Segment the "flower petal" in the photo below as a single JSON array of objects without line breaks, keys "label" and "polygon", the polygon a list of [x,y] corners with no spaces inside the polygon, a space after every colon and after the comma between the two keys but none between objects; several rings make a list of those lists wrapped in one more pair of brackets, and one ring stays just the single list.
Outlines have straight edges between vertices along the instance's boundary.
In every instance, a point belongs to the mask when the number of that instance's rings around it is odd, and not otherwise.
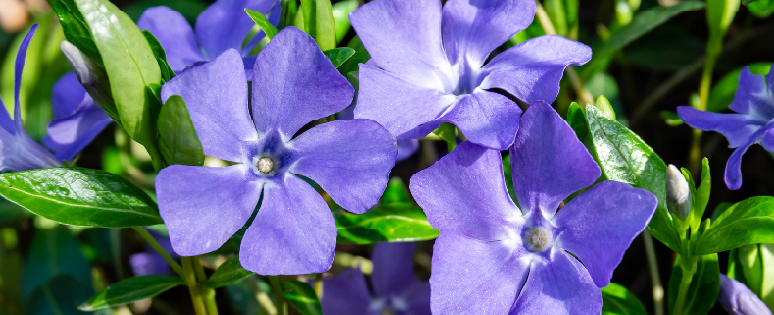
[{"label": "flower petal", "polygon": [[217,168],[177,165],[173,165],[161,170],[156,179],[156,190],[161,217],[168,229],[173,248],[180,256],[190,256],[203,254],[216,250],[222,245],[237,231],[243,227],[254,211],[260,197],[263,182],[257,181],[248,166],[238,164],[232,166]]},{"label": "flower petal", "polygon": [[323,314],[358,315],[368,314],[369,307],[371,300],[367,285],[365,281],[365,277],[359,269],[347,269],[333,277],[323,279],[323,287],[324,293],[321,299]]},{"label": "flower petal", "polygon": [[768,89],[761,75],[755,75],[750,72],[748,67],[744,67],[740,74],[739,81],[739,86],[729,107],[732,110],[742,114],[746,114],[756,118],[768,121],[774,118],[774,97],[771,90]]},{"label": "flower petal", "polygon": [[503,95],[481,90],[461,97],[451,110],[442,116],[440,120],[454,123],[469,141],[492,149],[505,150],[513,143],[519,126],[519,118],[522,112],[518,105]]},{"label": "flower petal", "polygon": [[51,153],[42,146],[30,138],[26,133],[13,135],[3,128],[0,128],[0,173],[9,172],[16,172],[55,167],[61,167],[62,165]]},{"label": "flower petal", "polygon": [[401,297],[403,298],[407,305],[407,314],[416,315],[431,315],[431,287],[430,283],[416,283],[409,288],[409,289],[405,291]]},{"label": "flower petal", "polygon": [[257,58],[254,68],[254,78],[252,86],[252,111],[257,130],[265,134],[272,130],[278,130],[286,141],[308,122],[335,114],[351,104],[354,94],[354,87],[343,77],[322,52],[312,37],[294,27],[287,27],[277,34],[261,52]]},{"label": "flower petal", "polygon": [[84,99],[86,92],[82,85],[78,82],[76,74],[72,71],[65,74],[57,80],[52,89],[52,107],[55,120],[67,117],[73,114]]},{"label": "flower petal", "polygon": [[551,262],[537,262],[532,265],[529,272],[529,276],[520,293],[510,314],[539,315],[546,314],[563,315],[578,314],[600,314],[602,307],[602,297],[600,288],[595,285],[589,274],[581,263],[567,253],[557,249],[552,254]]},{"label": "flower petal", "polygon": [[765,150],[770,151],[768,152],[774,153],[774,128],[765,128],[766,131],[764,132],[762,137],[760,141],[761,146],[763,146]]},{"label": "flower petal", "polygon": [[218,0],[199,15],[195,24],[196,36],[200,44],[207,54],[210,59],[214,59],[224,52],[229,49],[234,49],[241,50],[243,42],[248,34],[255,25],[251,18],[244,11],[245,8],[265,14],[271,10],[275,5],[279,5],[277,0]]},{"label": "flower petal", "polygon": [[678,106],[677,109],[678,116],[687,124],[696,129],[717,131],[725,136],[729,142],[729,147],[734,148],[738,147],[746,143],[751,136],[767,122],[756,119],[750,115],[742,114],[725,114],[702,111],[689,106]]},{"label": "flower petal", "polygon": [[371,280],[376,296],[384,298],[400,294],[419,281],[414,274],[413,263],[413,257],[417,248],[417,244],[413,242],[382,242],[376,244],[371,255],[371,259],[373,263],[373,272],[371,275]]},{"label": "flower petal", "polygon": [[761,132],[757,132],[745,143],[736,148],[727,161],[727,162],[724,174],[724,181],[729,189],[736,190],[740,188],[742,184],[742,179],[741,166],[742,158],[750,146],[759,140],[761,136]]},{"label": "flower petal", "polygon": [[359,79],[360,89],[358,93],[357,105],[354,110],[355,118],[360,119],[370,119],[375,120],[385,127],[399,139],[407,139],[423,137],[436,128],[441,123],[434,121],[450,106],[456,102],[457,96],[446,94],[438,90],[421,87],[405,81],[386,71],[370,66],[360,64]]},{"label": "flower petal", "polygon": [[166,83],[162,89],[162,99],[165,103],[171,95],[180,95],[184,100],[199,138],[202,144],[205,155],[236,162],[244,160],[248,144],[257,141],[258,135],[250,119],[247,97],[248,93],[244,73],[242,60],[236,50],[229,50],[212,62],[191,68]]},{"label": "flower petal", "polygon": [[289,169],[291,173],[307,176],[319,184],[333,199],[337,204],[349,211],[360,214],[376,204],[387,186],[389,173],[395,163],[395,157],[397,150],[394,137],[378,123],[368,120],[350,120],[348,121],[334,121],[318,125],[300,135],[289,143],[297,159]]},{"label": "flower petal", "polygon": [[414,155],[418,151],[419,147],[419,141],[416,139],[404,139],[397,141],[397,147],[398,151],[395,159],[396,163],[407,159]]},{"label": "flower petal", "polygon": [[462,64],[467,63],[470,68],[477,69],[482,66],[491,52],[503,44],[513,35],[529,26],[535,16],[536,6],[534,1],[528,0],[494,0],[482,1],[460,0],[451,0],[446,2],[443,11],[442,25],[443,33],[443,41],[446,53],[452,64]]},{"label": "flower petal", "polygon": [[432,271],[430,282],[432,291],[431,306],[433,314],[507,314],[527,276],[530,260],[520,259],[523,253],[500,242],[484,242],[471,239],[451,231],[441,231],[434,247],[432,261]]},{"label": "flower petal", "polygon": [[89,95],[84,93],[83,99],[75,111],[71,115],[50,121],[47,127],[47,135],[42,141],[44,145],[54,152],[56,159],[70,161],[84,148],[112,121],[105,111],[95,105],[93,101]]},{"label": "flower petal", "polygon": [[592,184],[601,174],[601,170],[586,148],[578,139],[571,127],[563,120],[548,103],[540,101],[533,104],[521,118],[519,130],[514,143],[510,149],[511,163],[514,190],[521,208],[529,212],[541,211],[546,218],[551,218],[562,201],[573,193]]},{"label": "flower petal", "polygon": [[38,24],[33,24],[25,36],[17,52],[15,61],[14,78],[15,85],[14,86],[14,118],[16,130],[16,134],[20,134],[24,136],[28,137],[24,128],[21,111],[20,98],[20,91],[22,83],[23,70],[25,65],[28,46],[34,34],[38,27]]},{"label": "flower petal", "polygon": [[481,76],[483,80],[479,86],[484,89],[501,88],[522,101],[532,104],[539,100],[551,103],[555,100],[559,90],[559,83],[565,67],[583,65],[591,59],[592,53],[591,49],[584,44],[554,35],[547,35],[528,40],[498,55],[484,67]]},{"label": "flower petal", "polygon": [[763,301],[744,284],[736,280],[728,278],[725,274],[720,274],[720,290],[718,298],[718,302],[731,314],[746,315],[756,314],[761,315],[771,315],[772,313]]},{"label": "flower petal", "polygon": [[[187,20],[178,12],[164,6],[160,6],[147,9],[141,16],[136,25],[142,30],[147,30],[154,35],[165,50],[168,64],[175,72],[180,73],[187,67],[192,65],[197,62],[207,60],[198,45],[193,31]],[[211,57],[217,57],[217,55]]]},{"label": "flower petal", "polygon": [[521,220],[521,214],[508,195],[503,173],[502,160],[499,151],[488,149],[469,142],[463,142],[450,153],[442,158],[432,166],[413,175],[410,181],[410,190],[417,203],[425,212],[429,221],[433,227],[442,231],[454,231],[470,238],[485,241],[501,240],[507,238],[509,227]]},{"label": "flower petal", "polygon": [[264,275],[293,275],[325,272],[329,269],[333,261],[337,230],[330,209],[320,194],[310,185],[295,175],[286,174],[283,180],[267,182],[264,191],[263,202],[252,224],[247,230],[242,241],[239,255],[241,264],[248,270]]},{"label": "flower petal", "polygon": [[574,198],[556,214],[556,225],[558,229],[556,239],[560,247],[576,256],[583,264],[598,287],[603,287],[609,284],[613,271],[620,262],[624,253],[636,236],[646,227],[652,216],[657,205],[657,198],[651,193],[641,188],[634,188],[627,184],[609,180],[597,184]]},{"label": "flower petal", "polygon": [[441,27],[441,4],[439,0],[381,0],[367,3],[350,14],[350,21],[372,58],[378,66],[395,76],[413,85],[423,88],[446,90],[452,88],[451,75],[451,67],[443,51]]}]

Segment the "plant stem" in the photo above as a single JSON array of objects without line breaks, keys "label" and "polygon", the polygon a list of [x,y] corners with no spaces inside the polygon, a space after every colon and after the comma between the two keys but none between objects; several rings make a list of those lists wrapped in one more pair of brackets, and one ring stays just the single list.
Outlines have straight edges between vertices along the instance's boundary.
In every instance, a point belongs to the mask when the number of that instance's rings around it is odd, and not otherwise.
[{"label": "plant stem", "polygon": [[208,315],[200,287],[196,280],[196,276],[193,268],[192,261],[191,257],[181,257],[183,273],[184,274],[183,278],[188,286],[192,301],[195,312],[196,315]]},{"label": "plant stem", "polygon": [[[713,70],[718,56],[721,52],[722,38],[711,37],[706,48],[706,57],[704,67],[702,73],[699,93],[700,99],[697,109],[702,110],[706,110],[712,81]],[[702,131],[698,129],[694,129],[689,156],[688,164],[690,171],[695,174],[700,171],[701,149],[701,139]]]},{"label": "plant stem", "polygon": [[683,259],[681,266],[683,272],[682,277],[679,288],[673,315],[683,315],[685,306],[685,302],[688,290],[692,281],[692,278],[696,271],[696,259],[690,258],[692,259]]},{"label": "plant stem", "polygon": [[660,280],[660,276],[657,263],[657,259],[653,243],[652,235],[647,230],[642,233],[643,240],[645,245],[646,255],[647,256],[650,274],[653,287],[652,291],[654,304],[654,315],[663,315],[663,301],[664,291],[663,286]]},{"label": "plant stem", "polygon": [[322,299],[323,293],[323,285],[322,274],[317,274],[315,275],[314,284],[314,289],[315,293],[319,299]]},{"label": "plant stem", "polygon": [[148,231],[140,227],[132,227],[135,231],[161,255],[169,264],[173,271],[177,273],[180,277],[184,278],[184,274],[181,265],[176,262],[169,254],[166,250],[164,250],[154,238],[150,235]]},{"label": "plant stem", "polygon": [[125,274],[123,269],[123,265],[121,259],[121,229],[111,229],[110,232],[111,249],[112,251],[113,261],[119,280],[125,279]]},{"label": "plant stem", "polygon": [[271,284],[274,295],[274,302],[277,309],[277,315],[285,315],[285,301],[284,292],[281,281],[280,276],[268,276],[269,281]]},{"label": "plant stem", "polygon": [[[204,297],[204,302],[207,309],[208,315],[218,315],[218,309],[215,297],[216,293],[214,289],[202,288],[202,293]],[[193,267],[198,283],[202,284],[206,282],[207,278],[202,265],[201,264],[199,256],[191,257]]]}]

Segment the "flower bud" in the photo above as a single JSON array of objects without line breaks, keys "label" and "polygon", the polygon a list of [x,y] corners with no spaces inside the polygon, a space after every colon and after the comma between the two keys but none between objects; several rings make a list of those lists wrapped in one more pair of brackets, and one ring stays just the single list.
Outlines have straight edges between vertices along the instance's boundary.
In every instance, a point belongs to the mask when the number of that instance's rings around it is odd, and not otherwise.
[{"label": "flower bud", "polygon": [[728,278],[726,275],[720,274],[720,290],[718,298],[718,302],[732,315],[772,315],[772,313],[761,299],[757,296],[745,285],[733,279]]},{"label": "flower bud", "polygon": [[667,206],[670,213],[677,216],[682,220],[686,220],[690,214],[692,205],[692,198],[690,188],[688,183],[684,176],[675,166],[670,164],[668,167],[666,174],[666,192]]},{"label": "flower bud", "polygon": [[108,113],[110,117],[114,119],[118,117],[116,106],[114,102],[108,77],[105,69],[93,61],[70,42],[63,40],[60,45],[61,50],[72,67],[75,74],[81,84],[92,98],[97,105]]}]

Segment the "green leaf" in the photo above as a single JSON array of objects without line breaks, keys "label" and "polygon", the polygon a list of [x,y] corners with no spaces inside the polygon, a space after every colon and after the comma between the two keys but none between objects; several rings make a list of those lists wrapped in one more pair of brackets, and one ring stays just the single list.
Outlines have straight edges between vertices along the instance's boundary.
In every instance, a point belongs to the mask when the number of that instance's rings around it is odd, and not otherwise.
[{"label": "green leaf", "polygon": [[169,165],[177,164],[184,165],[202,166],[205,158],[202,146],[190,117],[184,101],[179,95],[173,95],[167,101],[161,110],[158,121],[159,138],[158,143],[159,149],[165,161]]},{"label": "green leaf", "polygon": [[438,128],[432,132],[437,135],[447,143],[447,148],[450,153],[457,145],[456,134],[456,127],[452,124],[447,122],[443,122]]},{"label": "green leaf", "polygon": [[0,195],[38,215],[63,224],[88,227],[119,228],[159,224],[163,223],[159,215],[156,203],[143,191],[120,176],[101,171],[79,168],[52,168],[14,173],[0,174]]},{"label": "green leaf", "polygon": [[256,11],[252,11],[247,9],[243,9],[250,17],[264,32],[268,38],[268,39],[272,39],[279,31],[276,27],[269,22],[266,16],[260,12]]},{"label": "green leaf", "polygon": [[66,39],[78,48],[81,52],[100,65],[103,65],[103,60],[92,37],[90,28],[77,6],[74,0],[49,0],[48,2],[56,13],[59,20],[63,28]]},{"label": "green leaf", "polygon": [[611,283],[602,289],[603,304],[602,313],[604,315],[647,315],[646,309],[640,300],[624,286],[615,283]]},{"label": "green leaf", "polygon": [[757,1],[760,1],[758,0],[742,0],[742,2],[744,5],[748,5]]},{"label": "green leaf", "polygon": [[695,216],[697,222],[696,227],[697,228],[705,211],[707,204],[709,200],[711,187],[711,179],[708,161],[706,157],[702,159],[702,168],[701,181],[695,195],[693,196],[694,200],[693,205],[694,211],[693,215]]},{"label": "green leaf", "polygon": [[380,199],[380,204],[405,203],[412,203],[410,193],[405,184],[401,178],[396,176],[391,178],[388,183],[387,187],[384,193]]},{"label": "green leaf", "polygon": [[184,284],[182,279],[165,275],[147,275],[127,279],[109,286],[90,298],[77,308],[82,311],[92,311],[108,307],[122,305],[141,300],[154,297],[178,285]]},{"label": "green leaf", "polygon": [[351,27],[348,17],[349,13],[357,9],[360,5],[358,0],[345,0],[333,4],[332,8],[332,12],[334,20],[336,43],[338,44],[344,37],[347,33]]},{"label": "green leaf", "polygon": [[398,203],[377,206],[360,215],[351,214],[342,209],[337,209],[333,211],[338,231],[338,243],[369,244],[386,241],[413,241],[428,240],[437,238],[439,232],[429,224],[423,211],[417,205]]},{"label": "green leaf", "polygon": [[[719,267],[717,254],[697,256],[696,271],[692,278],[691,283],[688,289],[686,296],[683,314],[707,314],[714,305],[719,293],[720,285]],[[668,285],[668,301],[669,309],[673,310],[676,302],[680,284],[683,275],[682,260],[680,256],[677,257]]]},{"label": "green leaf", "polygon": [[334,67],[338,68],[342,65],[353,56],[355,55],[355,50],[351,48],[345,47],[340,48],[336,48],[324,51],[325,56],[331,61]]},{"label": "green leaf", "polygon": [[755,16],[760,19],[766,19],[774,13],[774,0],[759,0],[752,3],[750,3],[747,7],[751,14]]},{"label": "green leaf", "polygon": [[612,120],[616,120],[616,114],[607,98],[603,95],[601,95],[596,99],[595,106],[595,107],[601,111],[608,119]]},{"label": "green leaf", "polygon": [[731,206],[720,215],[701,236],[695,246],[695,252],[700,255],[721,252],[749,244],[762,243],[774,243],[774,197],[768,196],[752,197]]},{"label": "green leaf", "polygon": [[89,284],[82,283],[71,276],[67,275],[61,275],[54,278],[36,289],[27,300],[25,307],[25,314],[30,315],[83,315],[83,313],[77,309],[77,302],[85,299],[92,293]]},{"label": "green leaf", "polygon": [[[736,13],[740,8],[741,0],[707,0],[707,8],[706,6],[707,19],[710,35],[710,44],[714,41],[721,41],[732,21]],[[717,47],[718,51],[721,47]]]},{"label": "green leaf", "polygon": [[643,188],[653,193],[658,198],[658,206],[647,228],[653,236],[673,250],[680,252],[680,239],[675,230],[665,202],[665,181],[666,165],[660,158],[640,137],[617,121],[610,120],[599,110],[593,106],[586,106],[586,113],[587,121],[595,153],[604,175],[608,179],[628,183],[636,187]]},{"label": "green leaf", "polygon": [[145,146],[153,158],[156,152],[155,143],[157,133],[155,121],[161,106],[145,88],[151,84],[161,84],[161,73],[158,63],[147,39],[127,15],[107,0],[74,0],[90,28],[92,37],[103,59],[105,69],[108,75],[114,100],[120,116],[122,126],[134,140]]},{"label": "green leaf", "polygon": [[145,36],[151,48],[156,59],[162,74],[162,80],[166,82],[175,77],[175,73],[167,63],[167,58],[165,50],[161,44],[153,34],[146,30],[142,30],[143,35]]},{"label": "green leaf", "polygon": [[295,281],[287,281],[282,283],[285,299],[297,310],[303,315],[323,315],[321,304],[312,287],[306,283]]},{"label": "green leaf", "polygon": [[[721,78],[712,88],[708,98],[707,111],[716,112],[720,112],[725,111],[732,102],[739,85],[739,77],[744,67],[740,67],[733,70]],[[764,62],[762,63],[757,63],[747,66],[751,73],[759,75],[763,75],[767,73],[773,64]]]},{"label": "green leaf", "polygon": [[365,63],[370,59],[370,55],[365,48],[362,42],[357,35],[348,43],[347,47],[351,48],[355,50],[355,54],[346,62],[339,68],[340,72],[345,75],[359,70],[359,64]]},{"label": "green leaf", "polygon": [[204,285],[207,288],[212,288],[212,289],[228,285],[240,281],[256,273],[248,271],[241,266],[238,256],[234,256],[222,264],[209,279]]},{"label": "green leaf", "polygon": [[322,50],[324,51],[332,49],[336,47],[336,38],[334,17],[333,17],[331,0],[314,0],[315,6],[315,26],[313,36],[316,41]]},{"label": "green leaf", "polygon": [[188,21],[193,24],[200,13],[207,9],[209,3],[198,0],[177,0],[173,1],[163,0],[141,0],[139,1],[133,1],[122,7],[127,14],[135,21],[138,21],[141,15],[149,8],[161,6],[166,6],[172,10],[178,12]]},{"label": "green leaf", "polygon": [[[30,295],[41,286],[49,282],[57,276],[66,275],[70,277],[74,289],[77,283],[88,287],[91,283],[91,276],[89,263],[84,256],[76,239],[70,230],[63,228],[56,228],[52,229],[39,229],[33,239],[26,258],[23,275],[23,288],[25,300],[29,300]],[[92,292],[87,292],[83,299],[88,297]]]},{"label": "green leaf", "polygon": [[682,124],[683,124],[683,122],[679,117],[675,111],[671,110],[663,110],[659,112],[659,116],[664,120],[667,125],[672,126],[678,126]]}]

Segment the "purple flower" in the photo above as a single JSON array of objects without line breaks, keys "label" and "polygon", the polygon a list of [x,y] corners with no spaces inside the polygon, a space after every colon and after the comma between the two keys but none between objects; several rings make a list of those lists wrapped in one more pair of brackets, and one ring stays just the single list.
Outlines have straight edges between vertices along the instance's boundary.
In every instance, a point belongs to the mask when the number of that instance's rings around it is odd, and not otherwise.
[{"label": "purple flower", "polygon": [[377,243],[372,253],[373,269],[371,281],[375,294],[370,294],[363,273],[358,269],[349,269],[332,278],[325,279],[323,283],[323,296],[321,302],[325,314],[349,315],[379,315],[384,314],[407,315],[430,315],[430,287],[428,283],[422,283],[414,276],[412,256],[416,250],[416,243]]},{"label": "purple flower", "polygon": [[763,301],[756,295],[745,285],[733,279],[728,278],[726,275],[720,274],[720,290],[718,298],[718,302],[732,315],[771,315],[772,313]]},{"label": "purple flower", "polygon": [[774,152],[774,71],[770,71],[764,80],[763,76],[753,75],[746,66],[742,71],[739,78],[739,87],[729,108],[737,113],[724,114],[702,111],[689,106],[681,106],[677,108],[678,116],[693,128],[716,131],[724,135],[729,142],[729,147],[736,148],[727,162],[724,176],[724,180],[729,189],[735,190],[740,188],[742,184],[741,163],[742,157],[749,147],[759,141],[762,146],[769,152]]},{"label": "purple flower", "polygon": [[[415,139],[402,139],[397,141],[397,148],[396,163],[406,160],[412,156],[418,151],[419,147],[419,140]],[[351,105],[345,109],[337,114],[337,119],[346,120],[350,120],[354,119],[354,113],[353,113],[355,106]]]},{"label": "purple flower", "polygon": [[252,78],[251,72],[256,57],[247,55],[265,35],[262,31],[255,35],[242,47],[243,42],[255,24],[245,12],[245,8],[267,14],[270,22],[276,26],[279,21],[281,10],[279,0],[218,0],[198,16],[195,26],[196,33],[180,13],[163,6],[151,8],[145,11],[140,18],[137,24],[140,29],[149,31],[159,40],[166,52],[168,64],[177,73],[182,72],[186,67],[213,60],[222,53],[230,49],[238,49],[244,59],[244,66],[247,78]]},{"label": "purple flower", "polygon": [[[149,245],[146,244],[146,250],[142,252],[130,255],[129,259],[129,263],[132,271],[135,276],[151,275],[156,274],[168,274],[169,270],[171,269],[168,262],[156,251]],[[149,230],[149,234],[154,238],[165,251],[169,253],[172,258],[175,259],[177,255],[172,250],[171,242],[168,237]]]},{"label": "purple flower", "polygon": [[505,149],[511,145],[517,130],[521,111],[517,104],[496,90],[504,91],[521,100],[531,104],[539,100],[553,102],[559,90],[559,83],[565,66],[581,65],[589,61],[592,53],[590,48],[578,42],[557,36],[544,36],[532,39],[505,51],[486,63],[490,53],[507,41],[510,37],[530,24],[535,14],[535,3],[531,0],[449,0],[442,9],[440,0],[379,0],[368,3],[350,14],[350,20],[372,58],[367,64],[360,66],[359,75],[360,86],[355,117],[373,119],[379,122],[400,139],[414,139],[424,137],[443,122],[454,123],[471,142],[491,148]]},{"label": "purple flower", "polygon": [[216,168],[174,165],[162,170],[158,176],[156,188],[161,215],[169,230],[174,251],[183,256],[203,254],[217,249],[248,221],[261,198],[261,207],[250,227],[245,231],[240,250],[240,263],[247,269],[264,275],[317,273],[326,271],[332,263],[336,236],[334,219],[325,201],[315,189],[295,174],[304,175],[322,186],[337,204],[354,213],[362,213],[377,202],[386,187],[396,153],[395,138],[376,122],[368,120],[334,121],[318,125],[294,137],[297,131],[311,121],[335,114],[351,103],[354,89],[325,56],[311,37],[294,27],[288,27],[275,36],[256,59],[252,87],[252,100],[248,108],[248,85],[244,78],[242,61],[237,50],[228,50],[212,62],[192,68],[165,84],[162,90],[162,99],[166,101],[171,95],[182,95],[206,155],[237,163],[231,166]]},{"label": "purple flower", "polygon": [[417,202],[424,210],[431,225],[441,232],[434,246],[431,280],[433,314],[600,314],[602,305],[601,288],[609,283],[612,273],[635,236],[645,228],[654,212],[657,201],[652,193],[615,181],[602,181],[575,197],[557,212],[557,208],[571,194],[594,183],[601,173],[600,169],[573,131],[546,102],[539,101],[530,107],[521,119],[521,125],[510,152],[514,190],[522,211],[509,198],[504,178],[500,152],[465,141],[431,167],[416,174],[411,178],[410,189]]}]

